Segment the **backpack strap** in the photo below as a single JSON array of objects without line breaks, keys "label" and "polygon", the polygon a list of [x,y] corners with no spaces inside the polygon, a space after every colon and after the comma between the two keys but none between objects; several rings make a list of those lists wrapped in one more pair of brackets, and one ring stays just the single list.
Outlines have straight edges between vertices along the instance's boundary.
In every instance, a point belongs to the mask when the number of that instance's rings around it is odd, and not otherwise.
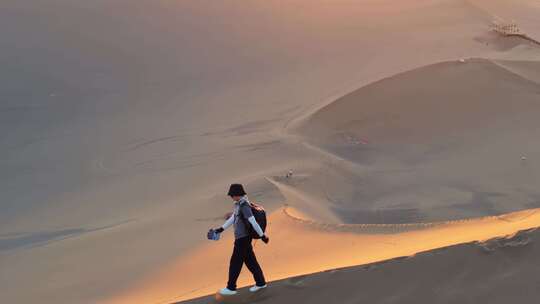
[{"label": "backpack strap", "polygon": [[242,213],[242,206],[244,203],[247,204],[250,209],[252,205],[251,202],[243,201],[243,202],[239,204],[238,215],[240,217],[244,224],[248,232],[250,232],[253,228]]}]

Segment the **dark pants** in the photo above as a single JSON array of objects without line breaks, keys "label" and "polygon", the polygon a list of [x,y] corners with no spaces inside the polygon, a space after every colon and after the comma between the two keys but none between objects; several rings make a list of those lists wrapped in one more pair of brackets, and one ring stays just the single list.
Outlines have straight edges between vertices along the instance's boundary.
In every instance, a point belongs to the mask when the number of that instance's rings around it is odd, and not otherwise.
[{"label": "dark pants", "polygon": [[231,290],[236,290],[236,283],[239,276],[244,263],[245,263],[248,268],[253,275],[255,281],[257,286],[262,286],[266,284],[266,282],[261,268],[257,261],[256,257],[253,250],[252,244],[252,239],[250,236],[241,238],[235,240],[233,253],[230,260],[229,273],[229,280],[228,278],[227,288]]}]

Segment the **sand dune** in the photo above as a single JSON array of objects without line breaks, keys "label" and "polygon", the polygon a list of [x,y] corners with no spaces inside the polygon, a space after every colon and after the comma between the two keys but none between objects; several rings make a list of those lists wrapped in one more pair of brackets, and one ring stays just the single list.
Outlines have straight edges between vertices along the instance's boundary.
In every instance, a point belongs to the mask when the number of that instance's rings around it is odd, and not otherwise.
[{"label": "sand dune", "polygon": [[[487,253],[512,250],[527,252],[527,256],[533,256],[526,235],[507,241],[490,241],[482,245],[463,245],[443,251],[449,256],[442,257],[435,252],[404,260],[397,260],[381,266],[368,266],[299,277],[295,276],[414,255],[438,248],[510,235],[520,230],[535,228],[540,224],[538,208],[502,214],[507,211],[529,208],[535,201],[536,168],[533,162],[512,151],[516,147],[526,147],[530,155],[536,155],[539,147],[533,143],[538,130],[536,120],[540,106],[537,98],[540,88],[535,81],[535,67],[517,62],[503,63],[482,59],[470,59],[463,62],[445,62],[421,68],[378,81],[331,103],[303,121],[296,130],[312,145],[343,158],[344,162],[332,162],[301,171],[297,179],[267,179],[280,191],[289,207],[278,210],[271,216],[269,229],[273,242],[269,247],[257,244],[257,251],[271,280],[278,280],[276,289],[262,295],[260,301],[272,303],[297,300],[325,301],[314,288],[325,285],[333,298],[338,297],[343,301],[406,302],[416,301],[423,290],[428,299],[451,302],[456,298],[485,298],[490,294],[483,289],[474,289],[483,275],[505,277],[514,262],[522,266],[506,279],[487,281],[490,289],[519,276],[523,288],[533,288],[532,272],[522,260],[508,261],[504,269],[493,266],[496,260],[482,257]],[[187,299],[213,292],[221,286],[226,266],[219,270],[215,268],[228,252],[228,244],[219,243],[204,246],[168,266],[160,273],[108,303],[128,303],[145,299],[159,299],[168,302]],[[404,284],[404,289],[396,288],[390,299],[381,294],[382,278],[397,269],[414,268],[423,273],[413,285],[405,283],[413,270],[397,272],[391,284]],[[376,192],[377,187],[386,188],[393,184],[398,186],[397,190],[382,192],[381,197],[372,197],[374,204],[358,194],[366,184],[365,193]],[[374,218],[373,209],[394,213],[379,223],[362,223],[361,218]],[[376,280],[365,285],[371,290],[364,293],[354,284],[369,281],[370,269],[382,269]],[[406,219],[411,208],[422,215],[419,222],[394,222],[393,219]],[[322,204],[340,216],[335,223],[327,223],[320,220],[332,217],[319,209]],[[345,202],[342,182],[349,182],[357,191]],[[501,300],[516,296],[517,291],[502,292]],[[176,284],[184,275],[193,278],[180,287]],[[459,276],[460,291],[449,286]],[[451,269],[456,272],[440,273],[461,261],[465,263]],[[472,200],[456,205],[456,201],[463,201],[470,190]],[[441,286],[434,281],[422,286],[432,276],[439,278]],[[203,298],[192,303],[211,303],[213,298]],[[334,285],[332,275],[339,276],[341,285]],[[244,273],[242,284],[249,284],[250,278]],[[359,211],[360,216],[349,217],[344,216]],[[472,259],[485,259],[479,266]],[[398,188],[409,181],[415,182],[403,188]],[[322,184],[325,191],[315,189]],[[350,219],[346,225],[342,223],[344,218]],[[243,302],[241,298],[229,301]],[[205,274],[190,274],[201,271]]]},{"label": "sand dune", "polygon": [[[271,246],[256,245],[263,264],[272,280],[335,268],[373,262],[458,243],[494,237],[537,226],[539,154],[538,135],[538,46],[518,37],[504,37],[489,30],[494,18],[514,20],[529,37],[538,37],[539,6],[532,0],[368,0],[228,1],[108,0],[85,1],[51,0],[33,1],[5,0],[0,2],[1,63],[0,88],[0,291],[2,303],[167,303],[210,293],[222,286],[231,244],[230,234],[221,243],[209,243],[203,238],[207,229],[218,225],[230,206],[224,191],[232,181],[246,184],[252,198],[263,203],[271,213]],[[418,288],[424,281],[409,280],[405,288]],[[295,170],[293,179],[282,178],[289,168]],[[452,286],[439,288],[440,292],[452,292]]]},{"label": "sand dune", "polygon": [[[293,178],[271,177],[265,179],[279,191],[288,206],[276,210],[269,218],[270,246],[257,243],[256,248],[269,280],[278,281],[276,288],[262,295],[262,302],[290,301],[283,299],[319,298],[307,282],[335,287],[327,276],[336,275],[346,282],[335,290],[350,288],[358,275],[360,282],[367,281],[373,269],[419,267],[426,280],[449,266],[430,267],[438,258],[453,264],[469,255],[466,277],[474,282],[485,273],[503,277],[507,270],[490,271],[491,260],[476,268],[469,259],[482,259],[482,253],[471,254],[471,251],[492,252],[497,245],[529,249],[528,241],[489,241],[479,249],[477,245],[463,245],[447,250],[449,256],[444,258],[432,253],[405,260],[393,261],[384,266],[371,266],[311,275],[318,272],[410,256],[439,248],[511,235],[521,230],[540,226],[540,209],[526,209],[536,206],[537,162],[522,156],[538,154],[539,146],[533,141],[539,131],[536,118],[540,111],[538,97],[540,87],[536,81],[536,67],[519,61],[468,59],[430,65],[393,76],[363,87],[327,105],[293,126],[291,137],[299,135],[312,148],[310,165],[299,166]],[[106,304],[135,303],[171,303],[210,294],[222,286],[232,239],[229,234],[222,242],[203,245],[185,254],[117,296],[102,300]],[[359,294],[358,289],[332,295],[341,299],[385,301],[377,292],[381,287]],[[413,301],[424,286],[415,283],[392,294],[394,301]],[[468,290],[453,291],[448,287],[440,301],[451,301],[452,296],[486,297],[487,293]],[[398,284],[411,275],[410,271],[396,274],[393,284]],[[239,282],[243,287],[251,282],[248,274],[244,273]],[[530,278],[530,270],[523,267],[518,272]],[[203,298],[193,303],[210,303],[212,298]],[[427,291],[426,296],[435,298],[438,293]],[[461,273],[448,273],[449,278],[457,278]],[[225,301],[241,302],[246,299],[240,298]],[[458,286],[466,286],[465,278]],[[525,153],[514,150],[520,146]],[[523,286],[534,286],[529,281]],[[382,284],[375,280],[369,284]]]},{"label": "sand dune", "polygon": [[539,270],[539,231],[524,231],[509,238],[495,239],[482,243],[469,243],[421,253],[409,258],[402,257],[379,263],[324,272],[311,275],[288,278],[273,283],[272,288],[255,297],[249,297],[246,290],[242,290],[243,295],[228,301],[215,301],[212,296],[184,302],[193,304],[204,303],[249,303],[255,301],[259,303],[326,303],[335,302],[338,298],[340,303],[359,303],[363,302],[376,303],[502,303],[514,302],[525,303],[535,303],[539,280],[537,274]]},{"label": "sand dune", "polygon": [[457,61],[434,64],[387,78],[364,87],[339,99],[315,113],[299,130],[312,137],[326,136],[339,140],[339,133],[351,133],[359,140],[365,139],[372,143],[420,144],[461,135],[466,131],[475,133],[496,127],[501,123],[511,123],[515,120],[531,120],[540,109],[536,96],[539,87],[520,74],[527,75],[533,80],[538,69],[537,62],[528,63],[508,62],[516,70],[522,65],[521,72],[512,73],[488,60],[470,59],[462,63]]},{"label": "sand dune", "polygon": [[[256,251],[266,271],[266,275],[271,281],[338,268],[371,263],[404,256],[411,256],[420,252],[472,241],[483,241],[491,238],[510,235],[520,230],[534,228],[540,226],[540,209],[534,209],[497,216],[435,223],[422,223],[406,225],[398,224],[345,225],[324,223],[313,220],[299,210],[289,207],[275,211],[269,218],[269,233],[272,237],[271,245],[266,246],[260,242],[255,245]],[[223,285],[227,269],[226,261],[230,252],[231,237],[229,233],[225,239],[217,243],[210,243],[200,247],[166,266],[124,293],[103,302],[112,304],[129,303],[167,303],[189,299],[212,293]],[[301,204],[299,195],[284,191],[285,200],[293,204]],[[240,279],[240,285],[245,286],[251,282],[249,275],[245,272]],[[274,184],[280,188],[279,183]]]},{"label": "sand dune", "polygon": [[[268,247],[261,243],[256,244],[256,251],[266,271],[266,275],[271,281],[338,268],[366,264],[398,257],[415,255],[419,252],[472,241],[485,240],[493,237],[513,234],[517,231],[536,227],[540,225],[540,210],[528,210],[502,216],[452,222],[410,230],[405,227],[391,227],[385,226],[357,227],[353,230],[342,230],[331,225],[307,223],[291,218],[281,210],[277,210],[270,218],[269,234],[273,237]],[[197,297],[202,295],[211,294],[221,287],[226,276],[228,257],[232,240],[230,235],[218,243],[207,244],[180,258],[125,293],[103,303],[168,303]],[[240,280],[241,287],[248,284],[252,281],[248,274],[243,273]],[[467,271],[474,272],[474,268]]]},{"label": "sand dune", "polygon": [[[539,152],[540,148],[535,142],[540,130],[537,124],[537,117],[540,113],[538,98],[540,87],[535,81],[538,70],[537,62],[492,61],[483,59],[469,59],[464,62],[445,62],[427,66],[390,77],[361,88],[325,106],[301,123],[297,129],[308,142],[354,163],[360,163],[362,167],[350,170],[348,180],[326,177],[326,195],[335,199],[333,207],[343,210],[343,214],[356,210],[360,216],[376,209],[391,211],[407,211],[416,217],[408,220],[430,221],[496,214],[533,207],[536,201],[536,181],[540,178],[536,161],[526,158]],[[317,175],[328,175],[323,168]]]}]

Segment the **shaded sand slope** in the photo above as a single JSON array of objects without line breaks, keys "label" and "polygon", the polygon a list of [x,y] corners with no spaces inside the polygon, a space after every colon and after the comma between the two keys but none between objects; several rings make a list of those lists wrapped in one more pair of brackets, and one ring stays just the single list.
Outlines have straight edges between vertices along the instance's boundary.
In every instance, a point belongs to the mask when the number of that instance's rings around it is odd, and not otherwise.
[{"label": "shaded sand slope", "polygon": [[503,67],[509,71],[521,76],[527,79],[535,82],[540,84],[540,62],[536,61],[520,61],[502,60],[498,60],[494,62]]},{"label": "shaded sand slope", "polygon": [[[269,234],[272,240],[268,247],[261,243],[255,244],[255,249],[270,281],[337,268],[370,263],[403,256],[409,256],[424,251],[442,247],[500,236],[508,235],[520,230],[532,228],[540,225],[540,212],[536,210],[528,210],[502,216],[482,218],[465,221],[459,221],[409,227],[397,225],[353,225],[346,227],[315,222],[303,218],[297,210],[293,216],[281,209],[271,215],[269,219]],[[126,293],[102,303],[164,303],[193,298],[212,293],[225,283],[232,238],[229,233],[222,241],[205,245],[185,255],[148,278]],[[239,285],[244,286],[252,282],[246,270],[240,278]]]},{"label": "shaded sand slope", "polygon": [[533,157],[540,154],[538,116],[540,112],[540,85],[536,82],[540,68],[537,62],[511,61],[493,61],[482,59],[471,59],[464,62],[443,62],[416,69],[381,80],[361,88],[325,106],[298,124],[296,129],[308,143],[344,160],[325,165],[311,174],[312,178],[295,186],[312,193],[315,183],[324,189],[324,195],[330,199],[330,207],[335,209],[346,222],[365,222],[375,211],[390,212],[389,222],[400,221],[395,213],[401,210],[409,212],[401,219],[407,221],[432,221],[490,215],[539,206],[540,193],[537,189],[537,182],[540,178],[540,163]]},{"label": "shaded sand slope", "polygon": [[[379,263],[290,278],[273,283],[270,289],[256,298],[258,303],[335,303],[338,298],[340,303],[500,303],[536,303],[538,296],[540,280],[537,274],[540,270],[540,231],[523,231],[511,238],[494,239],[484,243],[469,243],[421,253],[407,259],[399,258]],[[180,303],[200,304],[217,302],[211,296]],[[235,299],[229,303],[245,303]],[[246,294],[245,289],[240,292]]]},{"label": "shaded sand slope", "polygon": [[[516,120],[526,120],[530,122],[540,111],[540,103],[537,98],[540,87],[524,78],[512,73],[488,60],[480,59],[472,59],[465,62],[443,62],[416,69],[381,80],[357,90],[331,103],[314,114],[300,129],[304,133],[318,139],[332,140],[338,132],[349,132],[374,143],[394,143],[398,144],[421,143],[448,137],[462,135],[464,131],[491,128],[505,123],[512,124]],[[538,63],[521,67],[528,74],[538,73]],[[517,68],[525,64],[517,62],[513,64]]]}]

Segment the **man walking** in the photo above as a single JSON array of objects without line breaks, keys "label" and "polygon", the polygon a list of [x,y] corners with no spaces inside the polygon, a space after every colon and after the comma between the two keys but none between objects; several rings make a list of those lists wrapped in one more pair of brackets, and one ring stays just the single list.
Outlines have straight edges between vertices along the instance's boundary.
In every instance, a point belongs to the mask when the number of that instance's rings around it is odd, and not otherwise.
[{"label": "man walking", "polygon": [[269,239],[265,234],[253,215],[248,198],[242,184],[232,184],[228,192],[234,203],[234,209],[232,214],[220,228],[212,229],[208,232],[208,237],[212,239],[219,239],[220,234],[226,229],[232,225],[234,226],[234,231],[235,239],[233,252],[230,260],[229,271],[229,276],[227,286],[218,292],[223,295],[234,295],[237,293],[236,288],[236,283],[244,263],[252,274],[256,284],[250,288],[250,292],[255,292],[267,287],[263,272],[256,258],[252,245],[252,239],[249,224],[265,244],[268,244]]}]

